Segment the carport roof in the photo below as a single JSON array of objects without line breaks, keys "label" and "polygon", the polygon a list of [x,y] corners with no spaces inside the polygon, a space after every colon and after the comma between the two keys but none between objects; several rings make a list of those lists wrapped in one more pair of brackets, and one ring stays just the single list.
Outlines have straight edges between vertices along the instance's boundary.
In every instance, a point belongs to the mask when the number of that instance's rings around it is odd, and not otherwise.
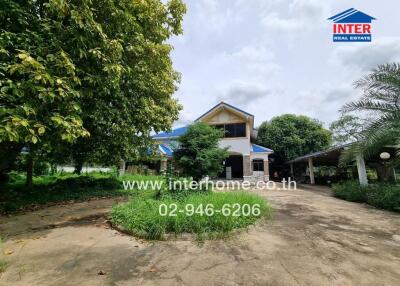
[{"label": "carport roof", "polygon": [[292,163],[301,162],[307,162],[309,158],[313,158],[314,163],[321,164],[328,164],[326,165],[332,164],[336,165],[338,162],[341,152],[351,145],[352,143],[342,145],[333,147],[329,149],[312,153],[298,157],[294,159],[287,162],[288,164]]}]

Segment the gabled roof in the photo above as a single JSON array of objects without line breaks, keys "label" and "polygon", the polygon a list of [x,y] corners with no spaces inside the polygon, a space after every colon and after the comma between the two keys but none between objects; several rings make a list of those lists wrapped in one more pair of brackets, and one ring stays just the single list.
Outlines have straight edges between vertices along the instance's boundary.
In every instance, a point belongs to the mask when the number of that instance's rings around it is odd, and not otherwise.
[{"label": "gabled roof", "polygon": [[256,153],[273,153],[273,150],[270,149],[256,144],[251,144],[251,152]]},{"label": "gabled roof", "polygon": [[252,117],[254,121],[254,115],[253,115],[238,108],[229,104],[224,102],[220,102],[220,103],[216,105],[196,119],[195,121],[198,121],[206,116],[212,112],[222,107],[225,107],[229,109],[233,110],[242,114],[246,116]]},{"label": "gabled roof", "polygon": [[188,126],[183,126],[185,127],[182,127],[174,129],[170,132],[162,132],[157,134],[153,136],[153,139],[162,139],[175,138],[180,136],[186,133]]},{"label": "gabled roof", "polygon": [[351,8],[347,10],[333,16],[327,19],[333,21],[336,23],[371,23],[372,20],[376,20],[375,18],[364,13],[353,8]]}]

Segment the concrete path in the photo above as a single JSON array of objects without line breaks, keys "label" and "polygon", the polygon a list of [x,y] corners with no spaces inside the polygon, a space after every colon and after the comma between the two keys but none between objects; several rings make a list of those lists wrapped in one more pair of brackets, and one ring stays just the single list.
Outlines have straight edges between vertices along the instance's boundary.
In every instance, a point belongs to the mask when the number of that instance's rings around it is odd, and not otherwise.
[{"label": "concrete path", "polygon": [[0,285],[319,285],[400,285],[400,215],[375,209],[359,204],[346,202],[327,196],[326,192],[318,193],[318,189],[290,191],[257,191],[260,195],[268,199],[274,209],[274,218],[269,222],[263,222],[225,241],[211,241],[200,243],[190,240],[148,242],[130,237],[109,228],[105,216],[114,201],[110,199],[93,201],[65,206],[55,206],[28,214],[9,217],[0,217],[0,234],[8,236],[0,258],[9,261],[9,267],[0,279]]}]

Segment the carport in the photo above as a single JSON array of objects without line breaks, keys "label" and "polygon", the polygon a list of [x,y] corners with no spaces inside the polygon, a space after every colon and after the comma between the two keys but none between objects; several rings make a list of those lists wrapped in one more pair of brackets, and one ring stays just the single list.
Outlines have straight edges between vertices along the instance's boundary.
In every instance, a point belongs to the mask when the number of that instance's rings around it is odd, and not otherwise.
[{"label": "carport", "polygon": [[[295,170],[297,169],[294,167],[299,165],[304,168],[308,168],[308,172],[309,180],[310,184],[315,184],[315,179],[314,168],[317,166],[326,166],[339,167],[339,160],[341,153],[349,147],[351,143],[347,144],[333,147],[327,150],[312,153],[302,156],[296,158],[286,163],[290,165],[290,175],[295,178],[296,177]],[[361,185],[367,185],[368,183],[366,164],[364,157],[360,155],[358,155],[355,160],[357,172],[358,179]],[[387,170],[381,171],[387,167],[384,161],[378,155],[370,157],[367,163],[371,164],[377,169],[377,173],[387,172]],[[393,156],[394,154],[394,148],[387,147],[383,148],[381,152],[386,152]],[[395,172],[394,168],[390,168],[388,177],[395,180]]]}]

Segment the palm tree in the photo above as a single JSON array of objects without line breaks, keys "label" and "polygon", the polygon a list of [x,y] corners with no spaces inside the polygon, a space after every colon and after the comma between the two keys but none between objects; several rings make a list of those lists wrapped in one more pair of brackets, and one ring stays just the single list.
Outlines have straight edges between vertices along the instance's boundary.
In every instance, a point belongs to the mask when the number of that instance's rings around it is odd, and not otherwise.
[{"label": "palm tree", "polygon": [[368,116],[368,122],[363,131],[357,134],[357,141],[345,152],[341,158],[342,162],[347,162],[359,154],[367,158],[377,153],[385,146],[393,146],[397,151],[397,157],[400,157],[400,63],[389,63],[380,65],[369,74],[355,82],[355,87],[363,90],[363,95],[360,100],[346,104],[341,110],[342,113],[347,114],[351,112],[367,112]]}]

